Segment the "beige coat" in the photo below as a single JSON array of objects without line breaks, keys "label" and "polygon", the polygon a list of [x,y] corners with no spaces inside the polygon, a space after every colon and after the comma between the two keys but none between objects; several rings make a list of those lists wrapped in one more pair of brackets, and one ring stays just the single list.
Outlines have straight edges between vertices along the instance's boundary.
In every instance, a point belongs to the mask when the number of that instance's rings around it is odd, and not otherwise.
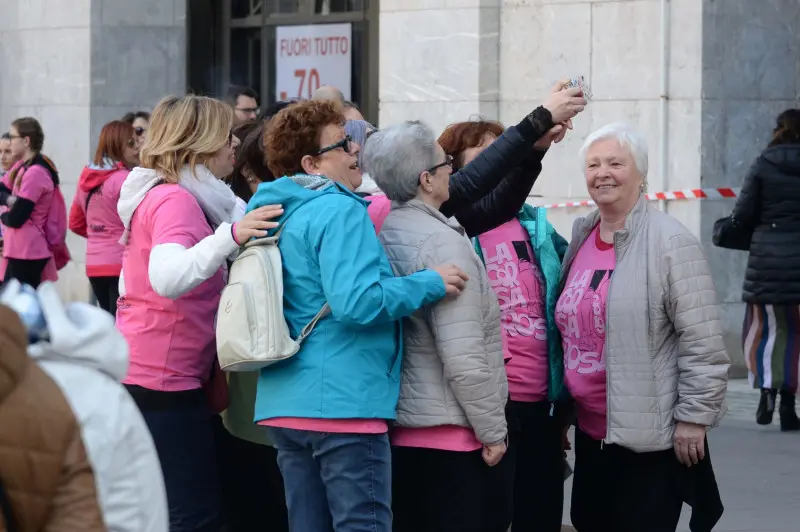
[{"label": "beige coat", "polygon": [[418,200],[403,204],[394,204],[382,227],[380,237],[396,276],[404,276],[423,269],[445,264],[456,264],[470,276],[466,288],[458,297],[448,297],[437,304],[417,311],[404,322],[404,354],[400,396],[397,409],[397,425],[408,427],[426,427],[448,425],[471,427],[479,441],[486,445],[499,443],[506,438],[507,430],[504,410],[508,394],[501,339],[499,306],[483,265],[461,227],[454,221],[449,221],[437,210]]},{"label": "beige coat", "polygon": [[[608,293],[605,355],[608,398],[608,422],[606,443],[618,444],[638,452],[657,451],[672,448],[675,422],[679,420],[712,427],[723,417],[729,358],[723,342],[723,330],[713,279],[701,245],[695,237],[676,219],[650,206],[641,198],[626,220],[625,229],[615,234],[616,266]],[[599,222],[599,212],[575,221],[571,241],[562,268],[562,291],[572,262],[579,248]]]}]

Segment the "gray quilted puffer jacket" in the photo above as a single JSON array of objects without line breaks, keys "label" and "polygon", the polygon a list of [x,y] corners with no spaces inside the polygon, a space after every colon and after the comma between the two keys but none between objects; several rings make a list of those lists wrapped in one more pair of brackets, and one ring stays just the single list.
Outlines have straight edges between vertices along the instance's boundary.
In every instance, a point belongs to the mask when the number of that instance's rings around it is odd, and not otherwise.
[{"label": "gray quilted puffer jacket", "polygon": [[404,355],[396,424],[405,427],[428,427],[446,425],[472,427],[478,440],[486,446],[502,442],[507,434],[505,411],[508,389],[501,339],[500,314],[496,296],[490,285],[485,269],[460,225],[446,218],[437,210],[416,199],[404,204],[394,203],[379,235],[396,276],[405,276],[420,270],[446,264],[456,264],[470,276],[465,289],[458,297],[448,297],[435,305],[419,310],[404,321]]},{"label": "gray quilted puffer jacket", "polygon": [[[608,420],[606,443],[617,444],[638,452],[665,450],[672,447],[676,420],[710,427],[718,423],[725,411],[724,403],[730,362],[722,337],[723,331],[715,288],[707,261],[699,241],[676,219],[650,206],[642,197],[627,218],[625,228],[615,234],[616,266],[608,293],[605,349]],[[572,239],[562,266],[561,291],[577,251],[599,222],[599,211],[574,222]]]}]

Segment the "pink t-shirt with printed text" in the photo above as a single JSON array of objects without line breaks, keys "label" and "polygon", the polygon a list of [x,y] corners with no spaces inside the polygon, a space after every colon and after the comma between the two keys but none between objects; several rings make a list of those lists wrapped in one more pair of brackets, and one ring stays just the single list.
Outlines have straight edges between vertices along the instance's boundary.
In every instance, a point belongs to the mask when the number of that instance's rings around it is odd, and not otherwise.
[{"label": "pink t-shirt with printed text", "polygon": [[150,190],[133,215],[128,242],[125,248],[122,265],[125,293],[119,300],[116,321],[117,327],[126,338],[130,349],[130,367],[124,383],[159,391],[180,391],[200,388],[209,379],[216,354],[215,319],[222,290],[225,284],[225,266],[221,267],[213,276],[182,296],[174,300],[158,295],[150,285],[148,267],[151,250],[158,244],[177,243],[188,249],[213,233],[196,199],[187,191],[178,185],[164,184]]},{"label": "pink t-shirt with printed text", "polygon": [[[20,228],[3,227],[4,246],[3,251],[3,257],[9,258],[33,260],[48,258],[52,256],[45,234],[45,225],[50,210],[55,188],[53,180],[48,171],[39,165],[33,165],[24,170],[20,169],[17,175],[13,189],[10,185],[9,176],[11,171],[3,176],[2,181],[12,192],[15,196],[27,199],[36,203],[29,219]],[[18,162],[15,167],[22,165]]]},{"label": "pink t-shirt with printed text", "polygon": [[484,234],[479,239],[490,283],[498,297],[501,312],[502,336],[510,396],[513,401],[528,402],[547,401],[548,392],[549,358],[545,305],[544,281],[531,246],[530,236],[516,218]]},{"label": "pink t-shirt with printed text", "polygon": [[556,306],[556,321],[563,340],[565,375],[566,386],[575,400],[578,427],[595,440],[605,439],[607,427],[607,395],[605,355],[604,351],[606,331],[606,308],[608,289],[617,262],[613,245],[601,241],[597,227],[580,248],[570,268],[565,286]]}]

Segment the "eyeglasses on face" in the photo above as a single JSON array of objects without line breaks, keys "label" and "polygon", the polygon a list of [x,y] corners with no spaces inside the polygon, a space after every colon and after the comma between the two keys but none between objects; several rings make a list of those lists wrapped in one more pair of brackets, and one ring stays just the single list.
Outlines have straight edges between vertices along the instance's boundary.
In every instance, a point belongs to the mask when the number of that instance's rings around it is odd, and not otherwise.
[{"label": "eyeglasses on face", "polygon": [[141,127],[137,127],[135,128],[134,129],[134,134],[137,136],[141,136],[145,134],[146,132],[145,128]]},{"label": "eyeglasses on face", "polygon": [[426,170],[432,174],[436,172],[439,168],[447,166],[452,170],[453,169],[454,161],[453,157],[450,155],[445,155],[445,161],[430,168]]},{"label": "eyeglasses on face", "polygon": [[345,153],[350,154],[351,152],[351,143],[352,139],[348,134],[344,138],[336,143],[324,147],[311,154],[312,155],[317,156],[336,149],[341,148]]}]

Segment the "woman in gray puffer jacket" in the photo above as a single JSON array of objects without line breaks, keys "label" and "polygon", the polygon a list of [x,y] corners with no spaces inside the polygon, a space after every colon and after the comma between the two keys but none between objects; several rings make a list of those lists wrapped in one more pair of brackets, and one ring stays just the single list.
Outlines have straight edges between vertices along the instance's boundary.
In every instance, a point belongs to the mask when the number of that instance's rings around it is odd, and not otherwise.
[{"label": "woman in gray puffer jacket", "polygon": [[406,123],[374,133],[364,148],[365,167],[393,203],[379,236],[396,276],[405,276],[443,261],[456,264],[470,276],[462,295],[420,310],[407,320],[404,330],[405,348],[396,426],[391,435],[393,450],[393,498],[394,528],[395,532],[437,530],[484,531],[505,530],[509,524],[491,522],[504,519],[493,500],[511,484],[514,467],[501,461],[506,449],[507,431],[505,413],[508,390],[501,341],[499,306],[484,268],[460,225],[442,215],[438,208],[447,200],[452,161],[437,143],[431,129],[419,123]]},{"label": "woman in gray puffer jacket", "polygon": [[571,512],[573,525],[581,532],[675,532],[684,501],[693,507],[692,532],[710,531],[723,511],[708,454],[707,431],[723,417],[729,360],[722,338],[722,325],[711,272],[699,242],[679,221],[649,205],[644,196],[648,166],[647,148],[643,137],[626,125],[612,124],[589,135],[581,151],[588,191],[598,210],[574,222],[572,239],[562,265],[561,293],[556,306],[556,321],[563,340],[565,382],[575,402],[577,422]]}]

